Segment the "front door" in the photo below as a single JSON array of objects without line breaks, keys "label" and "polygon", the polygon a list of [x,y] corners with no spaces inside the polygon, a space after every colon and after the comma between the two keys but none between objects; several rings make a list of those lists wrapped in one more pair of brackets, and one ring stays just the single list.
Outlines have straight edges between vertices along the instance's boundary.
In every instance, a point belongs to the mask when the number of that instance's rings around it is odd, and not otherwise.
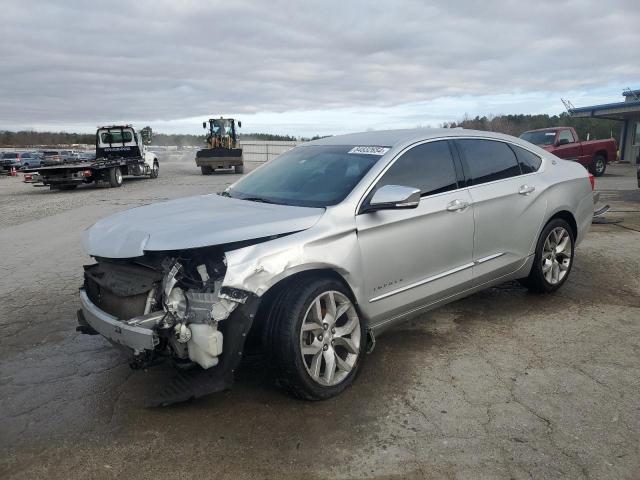
[{"label": "front door", "polygon": [[[565,129],[559,131],[556,138],[556,146],[553,153],[560,158],[573,161],[579,161],[581,153],[581,146],[574,138],[571,130]],[[569,143],[560,144],[560,142],[567,142]]]},{"label": "front door", "polygon": [[367,198],[371,197],[375,190],[385,185],[397,185],[420,188],[421,200],[417,208],[405,210],[383,210],[356,215],[356,224],[364,274],[364,289],[368,303],[360,306],[370,319],[371,326],[377,326],[467,288],[472,280],[473,226],[473,209],[468,189],[462,185],[461,171],[456,169],[448,141],[434,141],[415,146],[407,150],[392,164],[378,181]]}]

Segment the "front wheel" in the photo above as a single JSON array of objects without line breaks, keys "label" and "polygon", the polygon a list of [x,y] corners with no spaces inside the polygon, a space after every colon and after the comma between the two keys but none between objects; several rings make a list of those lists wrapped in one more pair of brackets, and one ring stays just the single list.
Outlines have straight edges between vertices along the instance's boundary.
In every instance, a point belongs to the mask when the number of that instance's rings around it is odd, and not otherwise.
[{"label": "front wheel", "polygon": [[594,158],[590,169],[592,174],[597,177],[601,176],[605,173],[606,167],[606,161],[604,155],[596,155]]},{"label": "front wheel", "polygon": [[547,223],[538,240],[533,265],[529,276],[521,282],[531,291],[538,293],[551,293],[560,288],[569,276],[573,262],[575,241],[573,230],[565,220],[557,218]]},{"label": "front wheel", "polygon": [[123,177],[121,169],[118,167],[114,167],[109,170],[109,183],[112,188],[119,187],[122,185],[123,181]]},{"label": "front wheel", "polygon": [[366,346],[365,328],[347,289],[338,281],[326,279],[315,279],[308,283],[293,287],[279,298],[272,313],[266,332],[266,343],[275,371],[277,383],[296,397],[311,400],[327,399],[339,394],[351,384],[362,367]]}]

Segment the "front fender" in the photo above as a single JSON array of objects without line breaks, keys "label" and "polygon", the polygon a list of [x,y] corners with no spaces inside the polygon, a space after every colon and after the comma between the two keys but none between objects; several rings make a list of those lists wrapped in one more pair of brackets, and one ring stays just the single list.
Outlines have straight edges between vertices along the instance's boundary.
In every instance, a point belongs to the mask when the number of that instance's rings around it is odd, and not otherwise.
[{"label": "front fender", "polygon": [[361,289],[360,281],[361,263],[355,230],[348,230],[325,237],[309,238],[304,232],[236,250],[226,252],[227,270],[222,285],[248,291],[260,297],[274,285],[289,276],[309,270],[328,269],[335,271],[342,277],[352,290],[358,303],[361,298]]}]

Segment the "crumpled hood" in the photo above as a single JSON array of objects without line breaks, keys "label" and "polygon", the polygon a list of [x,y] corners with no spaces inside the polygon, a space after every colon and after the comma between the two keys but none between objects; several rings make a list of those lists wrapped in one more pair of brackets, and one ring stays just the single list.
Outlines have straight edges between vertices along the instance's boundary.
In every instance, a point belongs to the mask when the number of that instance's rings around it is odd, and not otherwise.
[{"label": "crumpled hood", "polygon": [[88,255],[109,258],[129,258],[143,255],[145,251],[179,250],[224,244],[305,230],[314,225],[324,212],[324,208],[311,208],[269,204],[223,197],[215,194],[177,199],[135,208],[115,214],[98,221],[84,232],[83,245]]}]

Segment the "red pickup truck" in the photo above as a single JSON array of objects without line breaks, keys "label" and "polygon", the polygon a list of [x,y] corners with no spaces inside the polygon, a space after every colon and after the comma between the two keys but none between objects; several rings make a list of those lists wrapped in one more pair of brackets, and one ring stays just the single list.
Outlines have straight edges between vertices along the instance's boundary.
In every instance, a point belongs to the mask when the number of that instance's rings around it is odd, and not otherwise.
[{"label": "red pickup truck", "polygon": [[563,159],[576,161],[580,163],[596,176],[600,176],[604,174],[608,162],[616,160],[617,156],[617,145],[615,139],[596,140],[580,142],[577,133],[573,127],[554,127],[527,131],[520,135],[521,139],[528,141]]}]

